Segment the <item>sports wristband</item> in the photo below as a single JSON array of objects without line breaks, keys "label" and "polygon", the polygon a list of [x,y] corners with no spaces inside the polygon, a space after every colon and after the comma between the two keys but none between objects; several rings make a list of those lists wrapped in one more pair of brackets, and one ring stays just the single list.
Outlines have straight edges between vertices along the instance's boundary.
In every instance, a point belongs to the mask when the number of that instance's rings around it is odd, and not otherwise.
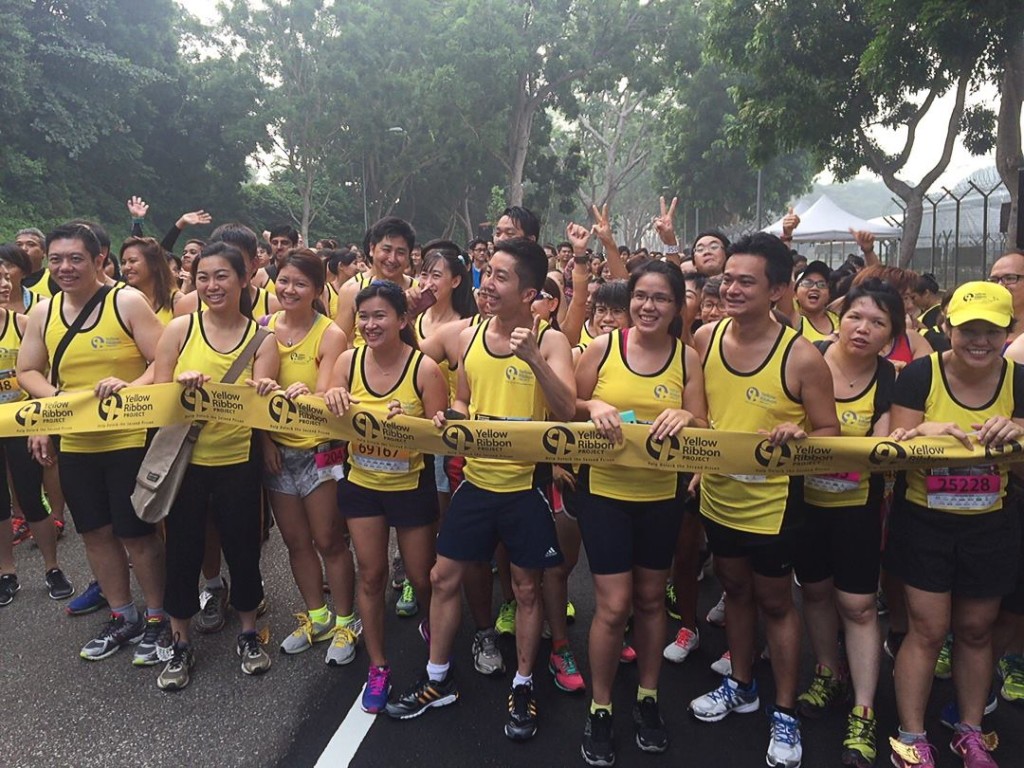
[{"label": "sports wristband", "polygon": [[668,254],[679,254],[679,249],[678,244],[666,244],[663,249],[663,253]]}]

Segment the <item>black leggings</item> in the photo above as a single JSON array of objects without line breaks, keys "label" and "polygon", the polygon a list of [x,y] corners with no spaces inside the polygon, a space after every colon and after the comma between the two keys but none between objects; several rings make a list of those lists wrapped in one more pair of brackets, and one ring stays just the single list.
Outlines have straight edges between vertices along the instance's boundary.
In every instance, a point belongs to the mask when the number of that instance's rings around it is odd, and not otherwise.
[{"label": "black leggings", "polygon": [[177,496],[166,519],[166,560],[167,576],[164,606],[168,614],[177,619],[188,619],[199,611],[198,583],[204,553],[207,514],[212,515],[221,539],[221,544],[231,575],[230,604],[239,612],[254,611],[264,596],[259,562],[261,551],[261,513],[259,471],[255,460],[242,463],[211,467],[192,464],[187,469]]},{"label": "black leggings", "polygon": [[[10,470],[10,477],[21,508],[28,522],[35,523],[45,520],[48,514],[41,498],[42,489],[43,467],[31,457],[28,451],[28,442],[26,437],[11,437],[0,439],[0,467],[2,467],[4,457]],[[11,495],[6,476],[0,484],[0,522],[5,522],[11,518]]]}]

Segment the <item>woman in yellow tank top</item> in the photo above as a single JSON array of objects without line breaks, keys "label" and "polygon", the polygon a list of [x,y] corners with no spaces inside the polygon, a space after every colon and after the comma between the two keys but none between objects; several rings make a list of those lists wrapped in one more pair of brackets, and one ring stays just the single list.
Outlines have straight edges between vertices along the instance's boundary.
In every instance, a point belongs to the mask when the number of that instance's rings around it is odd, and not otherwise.
[{"label": "woman in yellow tank top", "polygon": [[[11,487],[6,480],[0,482],[0,606],[10,603],[19,588],[13,552],[11,517],[12,488],[20,502],[20,508],[43,558],[45,571],[45,580],[51,599],[66,599],[75,592],[59,567],[57,556],[57,528],[42,503],[43,466],[32,459],[25,437],[0,438],[0,470],[9,475]],[[15,373],[17,355],[26,322],[25,316],[0,307],[0,404],[22,401],[27,397],[18,384]],[[10,299],[12,284],[6,264],[0,260],[0,306]]]},{"label": "woman in yellow tank top", "polygon": [[1001,284],[972,282],[961,285],[951,296],[945,326],[952,350],[912,361],[902,371],[897,381],[891,417],[893,439],[903,441],[919,436],[953,436],[978,453],[978,464],[958,469],[907,470],[906,495],[891,516],[884,564],[904,580],[910,628],[896,658],[895,686],[900,725],[899,741],[892,740],[896,766],[910,766],[935,755],[925,733],[924,714],[939,653],[948,632],[952,631],[954,680],[960,720],[950,746],[958,756],[984,756],[986,765],[995,765],[980,729],[993,671],[992,632],[1002,597],[1013,592],[1018,582],[1021,543],[1020,519],[1015,505],[1004,505],[1008,481],[1006,465],[986,462],[984,457],[1001,451],[1007,444],[1024,436],[1024,367],[1001,356],[1014,320],[1012,295]]},{"label": "woman in yellow tank top", "polygon": [[[7,298],[3,303],[3,307],[11,311],[21,314],[26,314],[39,299],[39,295],[22,286],[22,279],[33,271],[31,262],[25,251],[13,244],[0,245],[0,262],[6,266],[12,287]],[[47,272],[45,280],[50,279]]]},{"label": "woman in yellow tank top", "polygon": [[[638,744],[644,751],[661,752],[668,747],[668,736],[658,709],[657,692],[665,630],[664,591],[682,519],[682,509],[676,500],[678,475],[655,470],[591,467],[588,488],[580,506],[579,522],[593,577],[597,605],[589,639],[593,694],[589,726],[583,742],[584,754],[597,757],[611,750],[610,739],[601,744],[594,734],[607,733],[611,715],[611,695],[627,620],[632,609],[640,679],[633,719],[638,723]],[[622,442],[623,412],[634,412],[625,419],[649,423],[652,441],[672,440],[686,427],[707,427],[702,371],[696,352],[679,341],[685,290],[682,274],[676,266],[653,260],[633,272],[629,280],[632,327],[598,337],[587,347],[577,367],[577,419],[589,419],[606,439]]]},{"label": "woman in yellow tank top", "polygon": [[829,282],[832,272],[823,261],[813,261],[796,277],[795,302],[800,318],[799,333],[812,342],[830,339],[838,329],[838,318],[835,312],[827,309],[830,301]]},{"label": "woman in yellow tank top", "polygon": [[[208,513],[212,514],[231,573],[231,602],[239,616],[242,631],[236,643],[244,674],[259,674],[269,669],[271,661],[256,637],[256,609],[264,595],[260,570],[261,522],[259,468],[252,451],[252,430],[247,427],[213,423],[202,428],[176,498],[166,519],[167,579],[165,605],[176,638],[171,658],[156,683],[163,690],[178,690],[188,685],[195,658],[189,640],[191,618],[199,609],[198,581],[203,559]],[[236,247],[220,242],[205,247],[192,266],[202,311],[173,319],[165,330],[158,345],[154,376],[155,383],[178,381],[193,398],[205,383],[221,381],[237,357],[243,353],[259,329],[249,313],[248,275],[244,258]],[[251,383],[263,395],[274,390],[281,361],[274,336],[267,334],[237,381]]]},{"label": "woman in yellow tank top", "polygon": [[[430,571],[435,559],[435,523],[439,514],[432,467],[419,452],[391,448],[373,441],[373,436],[388,428],[388,419],[398,414],[436,418],[447,408],[447,385],[436,363],[415,349],[415,338],[408,322],[406,297],[401,288],[391,281],[375,281],[358,293],[355,300],[357,322],[367,346],[343,352],[335,364],[325,401],[332,412],[340,416],[354,407],[360,410],[355,427],[365,433],[366,441],[352,441],[349,446],[348,476],[339,484],[339,503],[346,517],[358,560],[360,575],[358,602],[370,667],[362,702],[363,711],[379,714],[386,706],[391,681],[384,644],[384,590],[388,572],[388,540],[390,527],[396,527],[399,548],[409,578],[428,618],[431,592]],[[425,619],[419,626],[424,639],[429,638],[429,625]]]},{"label": "woman in yellow tank top", "polygon": [[[851,682],[853,690],[853,708],[849,713],[841,761],[846,765],[871,764],[876,760],[877,723],[873,710],[881,656],[876,596],[879,581],[884,480],[881,473],[839,473],[804,477],[805,520],[794,565],[803,596],[803,614],[817,663],[810,687],[797,698],[797,709],[811,719],[842,703]],[[889,414],[896,374],[893,365],[878,354],[905,329],[901,296],[889,285],[875,278],[851,289],[844,298],[837,326],[839,340],[818,342],[832,376],[836,410],[843,437],[888,436]],[[840,619],[843,625],[850,680],[843,679],[838,637]]]},{"label": "woman in yellow tank top", "polygon": [[[300,626],[281,643],[282,653],[295,654],[309,649],[314,643],[331,640],[325,661],[330,665],[345,664],[354,657],[358,631],[353,613],[354,563],[346,541],[347,530],[337,507],[337,479],[342,476],[343,445],[287,432],[262,433],[263,482],[270,495],[271,508],[288,551],[293,577],[305,604],[305,612],[297,614]],[[291,400],[301,395],[325,392],[333,365],[348,344],[343,332],[320,310],[317,299],[324,287],[323,269],[319,258],[308,250],[294,249],[285,256],[277,275],[277,296],[284,310],[271,316],[267,327],[276,335],[281,364],[278,380],[285,390],[275,396]],[[334,617],[324,599],[324,573],[334,601]]]},{"label": "woman in yellow tank top", "polygon": [[176,287],[164,250],[154,238],[140,237],[132,237],[125,240],[120,251],[122,277],[128,285],[144,294],[161,323],[166,326],[174,316],[174,305],[183,295]]}]

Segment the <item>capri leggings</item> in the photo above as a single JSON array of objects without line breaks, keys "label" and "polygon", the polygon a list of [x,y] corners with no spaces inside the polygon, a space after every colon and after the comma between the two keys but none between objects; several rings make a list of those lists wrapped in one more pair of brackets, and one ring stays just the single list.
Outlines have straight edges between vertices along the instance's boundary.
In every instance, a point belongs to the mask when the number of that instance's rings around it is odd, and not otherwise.
[{"label": "capri leggings", "polygon": [[[6,458],[6,465],[10,471],[10,477],[21,508],[27,521],[31,523],[41,522],[49,515],[43,504],[41,493],[43,474],[43,467],[34,460],[28,452],[27,439],[23,437],[0,438],[0,457]],[[0,484],[0,522],[6,522],[11,516],[11,493],[5,477]]]}]

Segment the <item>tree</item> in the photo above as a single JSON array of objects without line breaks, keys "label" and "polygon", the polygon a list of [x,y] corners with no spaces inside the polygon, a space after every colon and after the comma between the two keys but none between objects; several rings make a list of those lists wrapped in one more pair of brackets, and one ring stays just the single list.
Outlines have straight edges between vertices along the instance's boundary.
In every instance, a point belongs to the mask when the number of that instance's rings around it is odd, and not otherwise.
[{"label": "tree", "polygon": [[[900,263],[906,266],[915,250],[923,212],[923,196],[948,165],[954,144],[966,125],[984,123],[984,109],[967,108],[967,93],[981,78],[978,65],[988,43],[979,31],[987,26],[986,7],[961,0],[949,4],[944,0],[837,0],[812,4],[783,0],[767,5],[749,0],[718,0],[710,10],[709,53],[739,77],[733,92],[739,107],[733,137],[746,146],[755,164],[785,152],[805,148],[842,181],[866,167],[875,172],[906,205]],[[918,127],[937,99],[950,92],[955,102],[932,167],[916,184],[900,177],[917,139]],[[906,130],[902,149],[893,155],[884,151],[874,136],[876,128]]]}]

